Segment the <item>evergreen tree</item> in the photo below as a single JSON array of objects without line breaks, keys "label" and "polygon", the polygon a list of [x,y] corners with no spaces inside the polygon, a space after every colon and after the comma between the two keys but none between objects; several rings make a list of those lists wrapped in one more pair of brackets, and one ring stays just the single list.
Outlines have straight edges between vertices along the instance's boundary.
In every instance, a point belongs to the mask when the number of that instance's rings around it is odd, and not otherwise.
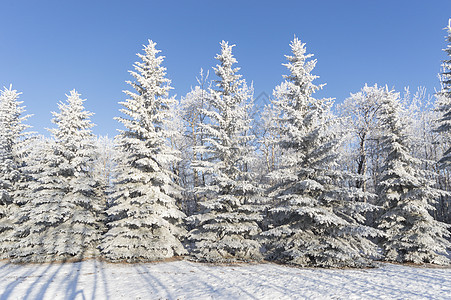
[{"label": "evergreen tree", "polygon": [[123,260],[133,262],[159,260],[177,255],[185,254],[185,249],[179,240],[186,232],[182,226],[184,215],[176,205],[176,199],[180,193],[180,189],[174,182],[174,174],[170,171],[171,164],[177,160],[176,152],[172,150],[168,144],[168,139],[173,135],[167,130],[169,119],[169,108],[175,100],[167,96],[170,89],[170,80],[165,77],[166,69],[161,65],[165,57],[157,55],[160,51],[155,48],[156,44],[149,40],[149,44],[144,47],[144,54],[137,54],[142,61],[134,64],[135,71],[129,73],[137,80],[129,83],[135,91],[124,91],[129,98],[120,104],[125,107],[120,111],[127,116],[117,118],[125,127],[117,137],[120,156],[116,169],[115,190],[112,196],[111,206],[107,211],[109,218],[108,231],[104,237],[102,248],[104,256],[111,261],[119,261]]},{"label": "evergreen tree", "polygon": [[399,99],[399,94],[386,90],[386,95],[382,101],[380,118],[383,125],[385,134],[382,139],[382,148],[386,156],[385,164],[380,172],[381,176],[378,191],[380,204],[383,208],[383,213],[377,222],[380,229],[385,231],[386,236],[381,239],[381,243],[385,251],[385,259],[391,261],[405,262],[446,264],[451,261],[447,258],[447,248],[451,248],[451,243],[445,239],[451,236],[447,229],[449,225],[437,221],[428,213],[435,208],[429,203],[438,199],[442,192],[432,187],[432,183],[425,177],[425,173],[420,166],[421,161],[412,157],[410,153],[409,143],[406,123],[401,117],[402,109]]},{"label": "evergreen tree", "polygon": [[22,114],[25,112],[25,107],[20,105],[24,102],[18,100],[20,93],[15,90],[10,86],[8,90],[6,87],[0,92],[0,259],[8,257],[14,243],[14,238],[15,228],[14,223],[19,207],[22,203],[17,199],[22,192],[17,186],[22,182],[27,180],[23,173],[24,159],[26,155],[27,145],[29,141],[30,133],[25,133],[25,129],[31,127],[23,123],[30,116]]},{"label": "evergreen tree", "polygon": [[[439,105],[437,109],[442,115],[441,119],[439,120],[439,124],[435,131],[439,132],[446,133],[448,140],[450,136],[449,133],[451,129],[451,20],[450,18],[448,26],[446,29],[448,33],[447,39],[448,43],[447,48],[444,50],[448,56],[448,59],[444,60],[442,65],[443,71],[440,76],[441,86],[441,91],[438,93]],[[449,169],[451,162],[451,147],[443,154],[443,157],[439,161],[439,166],[443,169]]]},{"label": "evergreen tree", "polygon": [[[434,151],[441,154],[440,159],[438,159],[438,166],[440,170],[436,172],[438,176],[437,181],[439,187],[449,192],[451,189],[449,182],[450,182],[451,167],[451,137],[450,133],[451,125],[451,18],[448,25],[445,29],[447,30],[447,38],[448,45],[444,50],[448,57],[442,64],[442,72],[440,77],[441,85],[441,91],[436,95],[435,110],[440,116],[436,121],[434,131],[438,133],[438,138],[439,140],[432,144],[434,150],[438,149],[440,151]],[[438,206],[437,218],[446,221],[451,221],[451,216],[449,213],[451,210],[451,205],[449,205],[451,201],[449,196],[441,196]]]},{"label": "evergreen tree", "polygon": [[42,140],[32,152],[29,157],[30,161],[26,169],[27,173],[33,178],[29,185],[29,193],[24,197],[26,202],[21,210],[20,217],[16,225],[19,238],[12,253],[13,260],[17,262],[33,262],[56,261],[71,259],[77,260],[97,255],[97,249],[103,229],[103,210],[104,204],[98,190],[99,184],[92,175],[93,158],[95,153],[94,142],[94,137],[91,131],[93,125],[90,120],[92,113],[85,110],[80,94],[73,89],[67,97],[67,101],[58,103],[60,111],[52,113],[54,117],[52,121],[57,127],[49,130],[53,136],[53,140]]},{"label": "evergreen tree", "polygon": [[308,60],[313,56],[306,53],[305,45],[296,37],[291,44],[292,56],[286,56],[288,63],[284,64],[290,72],[285,81],[275,89],[273,103],[279,113],[279,143],[282,153],[280,168],[269,175],[275,184],[268,192],[275,206],[269,212],[273,223],[267,231],[261,234],[265,239],[266,255],[268,259],[304,266],[340,267],[345,266],[358,267],[372,264],[366,256],[375,255],[375,245],[365,237],[377,234],[377,231],[358,223],[363,220],[363,213],[372,207],[368,204],[355,202],[355,198],[363,195],[356,189],[347,188],[339,186],[347,175],[337,170],[338,150],[340,143],[339,136],[328,130],[331,123],[330,107],[332,103],[329,99],[314,99],[313,94],[322,87],[312,83],[318,76],[310,74],[316,65],[316,60]]},{"label": "evergreen tree", "polygon": [[[411,94],[408,88],[405,89],[405,93],[401,99],[401,103],[404,108],[400,117],[408,121],[407,133],[409,142],[410,154],[421,162],[418,166],[422,171],[425,177],[434,181],[433,187],[450,192],[449,181],[449,177],[451,169],[442,169],[438,162],[442,157],[444,152],[449,148],[451,140],[447,139],[445,132],[435,132],[437,121],[440,117],[440,112],[436,109],[440,104],[440,95],[436,98],[427,94],[425,87],[419,87],[415,93]],[[445,192],[437,200],[430,203],[436,208],[429,212],[436,220],[447,223],[451,223],[451,198]]]},{"label": "evergreen tree", "polygon": [[252,238],[261,231],[257,223],[261,217],[259,210],[255,204],[257,189],[252,179],[252,175],[248,168],[248,156],[254,151],[249,146],[249,142],[253,137],[248,134],[250,121],[247,115],[252,95],[245,82],[238,73],[239,68],[233,66],[237,62],[232,53],[233,46],[223,41],[221,45],[221,53],[216,56],[219,63],[214,70],[219,79],[216,83],[216,89],[210,91],[210,110],[203,109],[202,112],[206,115],[210,122],[200,126],[207,136],[205,145],[196,148],[197,153],[203,153],[204,160],[198,160],[193,163],[195,171],[200,173],[207,177],[205,185],[198,187],[196,195],[199,199],[200,213],[188,219],[195,228],[189,232],[188,237],[192,257],[197,260],[211,262],[223,262],[257,260],[261,259],[259,243]]}]

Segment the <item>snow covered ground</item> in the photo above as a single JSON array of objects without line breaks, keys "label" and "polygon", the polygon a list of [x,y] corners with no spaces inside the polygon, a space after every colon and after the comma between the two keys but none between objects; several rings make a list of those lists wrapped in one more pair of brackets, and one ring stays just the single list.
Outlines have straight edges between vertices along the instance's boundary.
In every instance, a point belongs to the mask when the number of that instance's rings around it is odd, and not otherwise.
[{"label": "snow covered ground", "polygon": [[0,261],[0,283],[1,299],[186,299],[278,299],[309,298],[334,299],[451,299],[451,268],[423,268],[386,264],[376,269],[346,270],[304,269],[272,264],[263,264],[218,266],[182,261],[131,265],[123,264],[113,264],[91,260],[78,263],[70,263],[23,265],[15,265]]}]

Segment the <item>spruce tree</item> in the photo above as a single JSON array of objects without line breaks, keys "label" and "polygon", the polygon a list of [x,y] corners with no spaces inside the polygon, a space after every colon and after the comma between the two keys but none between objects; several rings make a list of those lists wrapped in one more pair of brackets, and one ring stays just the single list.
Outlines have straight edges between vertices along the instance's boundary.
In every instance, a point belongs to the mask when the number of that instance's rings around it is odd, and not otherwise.
[{"label": "spruce tree", "polygon": [[275,89],[273,103],[278,114],[279,139],[278,143],[282,151],[280,168],[269,174],[274,186],[268,190],[274,206],[269,212],[272,222],[269,229],[263,233],[267,259],[304,266],[339,267],[358,267],[372,264],[367,257],[375,254],[375,245],[365,237],[377,234],[377,231],[358,223],[364,219],[363,212],[371,208],[369,204],[354,202],[360,191],[340,186],[346,175],[338,170],[337,166],[340,137],[328,129],[332,123],[330,109],[332,101],[328,99],[316,99],[312,95],[322,87],[312,83],[318,76],[310,74],[316,65],[316,60],[308,60],[313,56],[306,53],[305,44],[295,37],[291,44],[292,56],[286,56],[288,63],[284,64],[290,72],[285,81]]},{"label": "spruce tree", "polygon": [[258,207],[255,203],[258,190],[253,181],[253,177],[247,165],[249,155],[254,151],[249,146],[249,141],[254,138],[247,132],[250,125],[248,114],[252,94],[234,65],[237,61],[232,54],[233,46],[222,40],[221,45],[221,53],[216,56],[219,63],[214,70],[219,79],[216,83],[216,89],[210,89],[210,98],[209,109],[202,110],[209,120],[209,124],[201,124],[202,132],[206,134],[205,145],[196,148],[196,153],[203,153],[203,160],[194,161],[194,170],[207,177],[205,185],[196,188],[196,195],[199,200],[200,212],[188,219],[195,228],[188,233],[188,241],[192,259],[209,262],[224,262],[257,260],[261,259],[259,243],[252,238],[261,231],[257,223],[262,218]]},{"label": "spruce tree", "polygon": [[167,141],[172,135],[168,130],[166,124],[171,121],[169,117],[169,108],[175,100],[168,97],[170,86],[170,80],[165,77],[167,69],[161,65],[165,57],[157,55],[160,51],[155,48],[156,43],[149,40],[149,44],[144,47],[144,54],[137,54],[141,61],[134,64],[135,71],[129,71],[136,81],[127,81],[134,91],[124,91],[129,98],[124,102],[119,103],[124,107],[120,111],[127,116],[116,119],[125,126],[126,130],[121,130],[116,140],[120,157],[117,162],[116,175],[114,182],[115,187],[112,197],[111,207],[107,211],[109,220],[108,231],[105,235],[102,247],[103,254],[108,260],[115,261],[141,262],[159,260],[178,255],[182,255],[186,252],[179,239],[186,233],[182,223],[184,215],[176,205],[176,200],[180,193],[180,189],[174,182],[174,174],[170,171],[171,164],[177,160],[177,153],[170,148]]},{"label": "spruce tree", "polygon": [[[448,59],[444,60],[442,64],[442,68],[443,70],[440,77],[441,85],[441,90],[438,94],[438,105],[437,109],[442,115],[438,122],[438,126],[436,129],[437,132],[445,133],[449,140],[450,135],[451,125],[451,18],[448,25],[446,29],[448,34],[447,39],[448,44],[446,49],[444,50],[448,57]],[[451,165],[451,147],[443,154],[443,157],[439,161],[439,167],[443,169],[449,169]]]},{"label": "spruce tree", "polygon": [[58,103],[59,112],[52,112],[54,117],[52,121],[57,127],[48,130],[52,133],[53,139],[41,140],[32,151],[29,158],[30,162],[26,169],[27,173],[33,178],[28,187],[29,193],[24,198],[25,204],[21,210],[20,217],[16,225],[19,239],[12,253],[13,262],[36,262],[77,260],[98,255],[98,247],[103,229],[103,214],[104,204],[98,190],[99,184],[92,175],[93,159],[95,151],[93,136],[91,129],[94,125],[90,120],[92,113],[85,110],[80,94],[73,89],[67,97],[67,101]]},{"label": "spruce tree", "polygon": [[4,88],[0,94],[0,259],[9,257],[9,254],[12,249],[15,239],[15,223],[19,208],[23,203],[18,199],[22,191],[17,187],[23,182],[27,180],[23,170],[30,133],[26,133],[25,130],[30,127],[23,123],[30,115],[23,115],[25,111],[25,107],[20,105],[24,102],[19,100],[20,93],[10,87]]},{"label": "spruce tree", "polygon": [[447,248],[451,249],[451,243],[446,239],[451,236],[448,230],[450,226],[435,220],[428,212],[435,209],[431,204],[445,192],[432,188],[433,183],[426,176],[420,165],[421,161],[411,156],[406,122],[401,117],[402,109],[399,99],[399,94],[386,90],[386,95],[382,101],[380,112],[380,118],[383,125],[382,150],[386,159],[380,174],[381,178],[378,185],[379,202],[383,209],[383,213],[377,221],[378,227],[385,232],[386,236],[381,239],[381,244],[385,251],[385,259],[391,261],[421,263],[447,264],[451,261],[447,257]]}]

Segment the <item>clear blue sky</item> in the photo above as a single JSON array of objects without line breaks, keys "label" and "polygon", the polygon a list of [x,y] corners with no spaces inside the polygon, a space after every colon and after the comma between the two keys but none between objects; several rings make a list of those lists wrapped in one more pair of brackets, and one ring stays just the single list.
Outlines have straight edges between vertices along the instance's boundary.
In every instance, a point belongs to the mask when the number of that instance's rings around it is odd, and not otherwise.
[{"label": "clear blue sky", "polygon": [[96,113],[92,120],[97,124],[94,133],[113,136],[120,125],[112,118],[119,115],[117,102],[125,100],[122,90],[129,88],[124,81],[131,79],[128,73],[147,39],[153,39],[166,57],[165,65],[178,97],[185,95],[196,82],[195,78],[201,68],[208,69],[215,65],[214,55],[219,51],[219,42],[223,39],[235,44],[234,52],[243,75],[248,82],[253,81],[256,95],[262,92],[271,93],[274,86],[280,83],[286,71],[281,64],[285,62],[284,54],[289,54],[289,43],[295,34],[307,45],[307,50],[319,60],[314,74],[321,76],[317,83],[328,83],[318,96],[335,98],[339,103],[351,93],[358,91],[365,83],[387,85],[401,91],[408,85],[412,90],[421,85],[427,87],[429,94],[440,86],[437,77],[444,54],[442,50],[446,46],[444,29],[451,15],[451,0],[398,0],[282,1],[113,1],[46,1],[0,0],[0,87],[12,84],[15,89],[23,92],[22,99],[27,107],[27,112],[35,115],[28,121],[36,131],[47,134],[44,128],[52,127],[50,111],[57,111],[57,102],[66,99],[65,94],[74,88],[87,99],[86,107]]}]

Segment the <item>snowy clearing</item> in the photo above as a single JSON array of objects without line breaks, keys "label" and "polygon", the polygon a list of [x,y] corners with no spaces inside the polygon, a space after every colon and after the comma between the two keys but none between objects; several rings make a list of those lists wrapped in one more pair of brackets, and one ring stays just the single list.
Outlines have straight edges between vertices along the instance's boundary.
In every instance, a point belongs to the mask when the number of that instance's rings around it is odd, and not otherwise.
[{"label": "snowy clearing", "polygon": [[451,268],[424,268],[385,264],[376,269],[342,270],[299,268],[270,264],[262,264],[219,266],[182,261],[142,264],[113,264],[92,260],[78,263],[69,263],[22,265],[15,265],[0,261],[0,281],[1,299],[158,299],[283,299],[302,298],[367,299],[371,298],[386,299],[451,299]]}]

